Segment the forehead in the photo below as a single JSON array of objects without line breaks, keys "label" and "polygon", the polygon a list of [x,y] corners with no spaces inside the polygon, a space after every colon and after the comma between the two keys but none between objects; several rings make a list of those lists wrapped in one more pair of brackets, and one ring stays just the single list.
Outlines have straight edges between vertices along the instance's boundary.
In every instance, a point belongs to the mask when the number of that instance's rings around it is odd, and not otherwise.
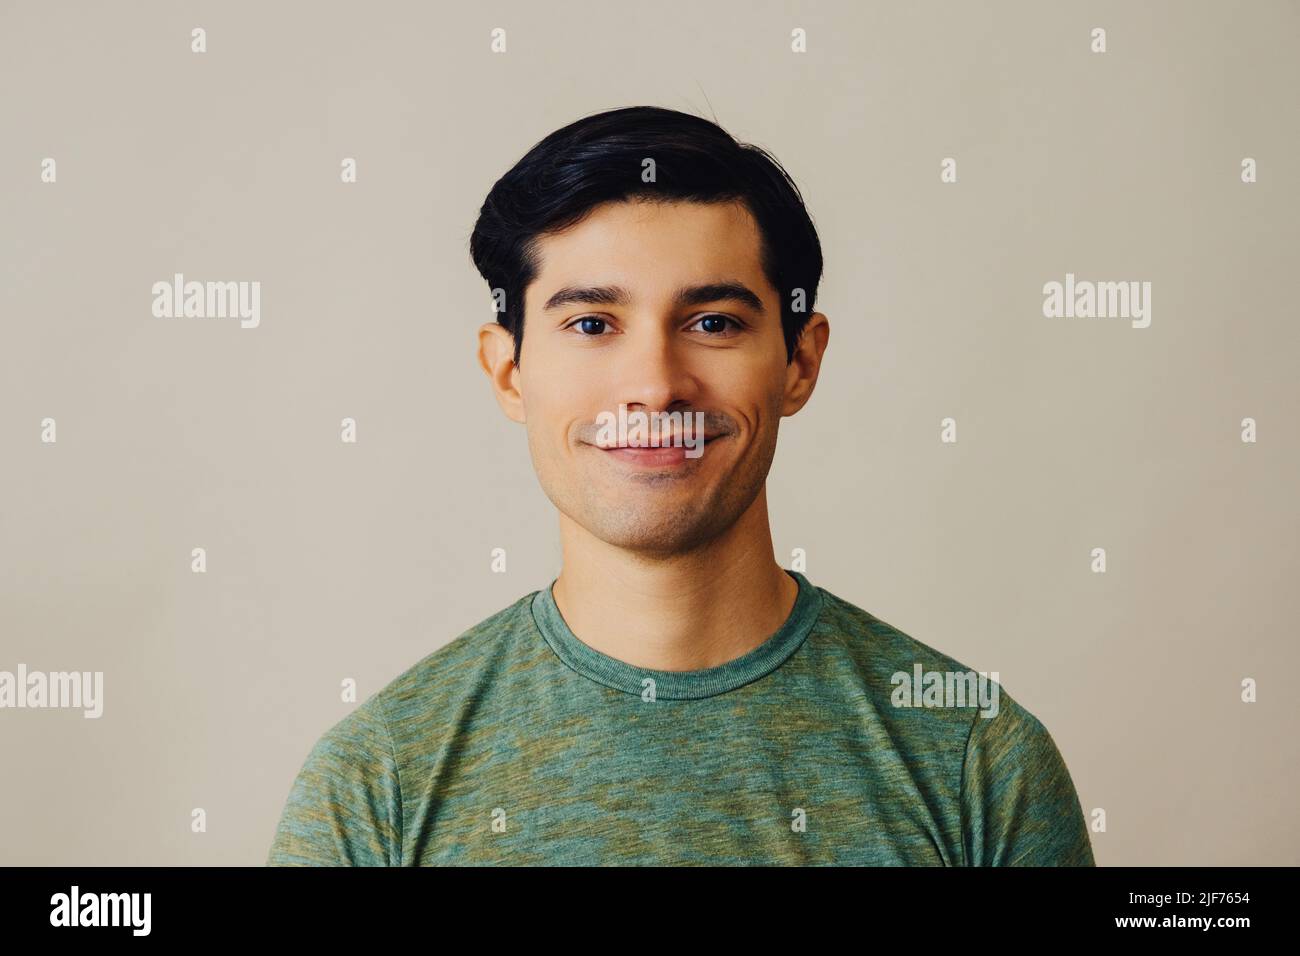
[{"label": "forehead", "polygon": [[767,287],[761,263],[762,237],[756,222],[744,203],[737,201],[712,203],[639,201],[608,202],[594,208],[584,220],[560,232],[540,235],[535,242],[540,267],[525,296],[530,309],[556,289],[569,284],[609,281],[649,293],[695,281],[708,281],[723,276],[752,283],[751,288]]}]

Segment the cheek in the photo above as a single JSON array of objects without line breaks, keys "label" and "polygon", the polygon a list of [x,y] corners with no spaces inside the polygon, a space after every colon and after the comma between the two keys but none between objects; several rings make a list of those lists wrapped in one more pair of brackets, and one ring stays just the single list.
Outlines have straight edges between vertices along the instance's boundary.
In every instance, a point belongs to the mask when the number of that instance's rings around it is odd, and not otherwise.
[{"label": "cheek", "polygon": [[584,355],[585,350],[564,339],[550,339],[551,336],[576,336],[576,333],[547,330],[534,332],[539,338],[533,341],[533,351],[525,357],[520,369],[520,388],[534,393],[553,407],[572,402],[580,396],[584,389],[584,375],[590,373],[590,359]]},{"label": "cheek", "polygon": [[577,370],[570,371],[553,362],[544,376],[521,376],[520,387],[528,422],[540,432],[539,437],[552,436],[546,441],[556,441],[570,433],[576,423],[584,422],[583,411],[596,405],[591,397],[592,389]]},{"label": "cheek", "polygon": [[737,410],[736,414],[741,417],[742,426],[750,433],[751,441],[775,429],[779,420],[784,402],[784,381],[778,381],[758,394],[754,395],[749,402]]},{"label": "cheek", "polygon": [[566,428],[572,421],[571,413],[548,409],[545,405],[538,409],[535,405],[530,407],[526,425],[528,447],[535,473],[545,488],[556,489],[563,487],[572,481],[571,473],[578,462],[581,449],[575,446],[570,440],[570,433]]},{"label": "cheek", "polygon": [[545,414],[531,407],[527,423],[528,446],[535,461],[545,461],[554,459],[563,452],[560,435],[556,432],[555,427]]}]

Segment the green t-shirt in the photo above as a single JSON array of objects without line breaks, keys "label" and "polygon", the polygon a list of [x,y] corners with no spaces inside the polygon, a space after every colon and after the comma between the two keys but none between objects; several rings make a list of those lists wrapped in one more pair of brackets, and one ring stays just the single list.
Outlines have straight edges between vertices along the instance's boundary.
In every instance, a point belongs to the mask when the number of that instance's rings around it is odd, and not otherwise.
[{"label": "green t-shirt", "polygon": [[415,664],[325,732],[309,753],[289,792],[267,865],[803,865],[1094,865],[1085,819],[1064,761],[1045,727],[992,682],[979,688],[948,677],[944,688],[927,672],[970,674],[969,669],[791,571],[799,586],[797,601],[783,626],[753,651],[717,667],[681,673],[635,667],[585,645],[568,629],[548,588],[526,595]]}]

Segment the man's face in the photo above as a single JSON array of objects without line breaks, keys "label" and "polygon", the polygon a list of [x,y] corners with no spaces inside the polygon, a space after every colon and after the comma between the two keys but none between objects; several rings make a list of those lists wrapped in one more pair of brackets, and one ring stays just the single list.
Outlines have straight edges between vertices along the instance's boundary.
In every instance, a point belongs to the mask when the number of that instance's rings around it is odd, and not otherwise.
[{"label": "man's face", "polygon": [[[619,548],[659,556],[685,552],[730,529],[761,492],[773,458],[788,379],[778,291],[770,285],[760,265],[760,232],[743,204],[658,203],[635,201],[604,204],[567,231],[539,238],[540,270],[525,293],[525,323],[518,384],[531,457],[544,491],[560,512],[596,537]],[[703,412],[703,449],[693,458],[684,447],[636,449],[602,447],[611,437],[599,428],[601,413],[617,416],[622,403],[630,414],[680,411],[689,428]],[[757,301],[744,301],[743,290],[750,290]],[[739,299],[722,284],[741,289]]]}]

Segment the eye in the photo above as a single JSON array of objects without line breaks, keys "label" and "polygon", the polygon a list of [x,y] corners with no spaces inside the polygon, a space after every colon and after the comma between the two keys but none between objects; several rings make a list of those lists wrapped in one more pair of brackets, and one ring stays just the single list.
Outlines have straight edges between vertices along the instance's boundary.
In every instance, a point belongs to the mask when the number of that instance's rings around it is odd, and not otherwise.
[{"label": "eye", "polygon": [[566,330],[577,330],[579,334],[588,337],[600,337],[604,328],[607,324],[606,320],[596,316],[585,316],[577,319],[565,326]]},{"label": "eye", "polygon": [[[709,314],[700,317],[692,324],[691,329],[702,324],[707,324],[700,330],[708,337],[719,338],[728,336],[733,329],[739,330],[744,328],[743,324],[731,317],[721,314]],[[573,331],[582,336],[590,338],[602,337],[607,330],[608,320],[597,316],[583,316],[574,320],[564,327],[567,331]]]},{"label": "eye", "polygon": [[729,330],[728,322],[737,329],[743,328],[742,324],[730,316],[719,314],[708,314],[698,319],[694,324],[709,323],[709,327],[702,330],[709,337],[725,337]]}]

